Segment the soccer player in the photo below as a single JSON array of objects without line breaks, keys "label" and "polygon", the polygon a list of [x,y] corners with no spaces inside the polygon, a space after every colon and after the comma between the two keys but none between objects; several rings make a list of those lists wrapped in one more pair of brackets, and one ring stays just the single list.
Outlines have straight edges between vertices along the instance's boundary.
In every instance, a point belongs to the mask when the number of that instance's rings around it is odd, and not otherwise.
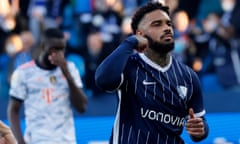
[{"label": "soccer player", "polygon": [[174,47],[173,26],[169,15],[168,8],[159,3],[149,3],[139,8],[133,16],[131,25],[134,35],[127,38],[100,64],[96,71],[95,76],[96,84],[101,88],[107,91],[113,91],[117,90],[119,98],[119,103],[110,142],[112,144],[181,144],[185,142],[181,137],[184,125],[193,141],[200,141],[207,137],[208,133],[208,126],[204,117],[205,113],[199,79],[194,71],[185,65],[177,61],[170,53]]},{"label": "soccer player", "polygon": [[[10,95],[10,101],[8,107],[8,118],[10,122],[10,126],[19,144],[29,143],[34,144],[76,144],[76,141],[72,106],[79,112],[84,112],[86,107],[87,99],[82,89],[82,83],[79,72],[73,63],[66,61],[64,54],[66,43],[63,32],[55,28],[51,28],[45,30],[41,45],[41,51],[37,59],[31,61],[19,66],[13,73],[11,80]],[[24,139],[21,132],[19,113],[22,103],[24,103],[24,108],[26,124],[25,134]]]},{"label": "soccer player", "polygon": [[17,144],[17,142],[10,128],[6,125],[0,120],[0,144]]}]

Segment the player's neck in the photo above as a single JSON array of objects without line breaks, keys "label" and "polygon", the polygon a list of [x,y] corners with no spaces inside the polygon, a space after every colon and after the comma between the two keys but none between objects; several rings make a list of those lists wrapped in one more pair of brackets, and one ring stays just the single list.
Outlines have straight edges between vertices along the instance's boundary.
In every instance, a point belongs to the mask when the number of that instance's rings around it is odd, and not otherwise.
[{"label": "player's neck", "polygon": [[150,59],[154,62],[162,67],[164,67],[168,65],[170,61],[170,53],[164,54],[160,54],[152,51],[150,52],[145,52],[144,54]]}]

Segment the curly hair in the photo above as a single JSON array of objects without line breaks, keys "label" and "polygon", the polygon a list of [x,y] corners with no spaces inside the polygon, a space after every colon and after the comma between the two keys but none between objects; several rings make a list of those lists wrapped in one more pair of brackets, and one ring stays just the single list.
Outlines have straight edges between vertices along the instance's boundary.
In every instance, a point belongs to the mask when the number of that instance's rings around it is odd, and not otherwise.
[{"label": "curly hair", "polygon": [[165,12],[169,15],[169,7],[165,6],[164,7],[161,3],[157,2],[148,2],[147,4],[139,8],[138,9],[135,13],[132,18],[131,26],[132,30],[133,33],[135,34],[139,24],[142,19],[146,14],[158,9],[159,9]]}]

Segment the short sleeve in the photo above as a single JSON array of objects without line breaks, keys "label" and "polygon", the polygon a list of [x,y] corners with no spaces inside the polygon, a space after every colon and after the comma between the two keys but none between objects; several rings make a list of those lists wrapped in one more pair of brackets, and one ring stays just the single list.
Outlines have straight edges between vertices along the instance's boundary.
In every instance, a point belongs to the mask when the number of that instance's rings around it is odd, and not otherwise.
[{"label": "short sleeve", "polygon": [[24,76],[23,71],[19,70],[21,69],[16,69],[13,73],[11,78],[10,85],[9,95],[18,99],[24,100],[26,98],[27,90],[26,85],[24,81],[25,77]]}]

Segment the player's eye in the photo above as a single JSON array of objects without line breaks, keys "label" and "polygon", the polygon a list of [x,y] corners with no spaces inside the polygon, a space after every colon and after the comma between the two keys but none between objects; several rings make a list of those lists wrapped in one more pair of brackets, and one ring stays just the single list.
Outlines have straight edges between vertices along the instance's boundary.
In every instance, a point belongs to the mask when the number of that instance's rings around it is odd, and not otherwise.
[{"label": "player's eye", "polygon": [[167,25],[172,27],[173,25],[173,24],[170,20],[169,22],[168,20]]},{"label": "player's eye", "polygon": [[156,21],[151,24],[153,26],[161,26],[162,25],[162,21]]}]

